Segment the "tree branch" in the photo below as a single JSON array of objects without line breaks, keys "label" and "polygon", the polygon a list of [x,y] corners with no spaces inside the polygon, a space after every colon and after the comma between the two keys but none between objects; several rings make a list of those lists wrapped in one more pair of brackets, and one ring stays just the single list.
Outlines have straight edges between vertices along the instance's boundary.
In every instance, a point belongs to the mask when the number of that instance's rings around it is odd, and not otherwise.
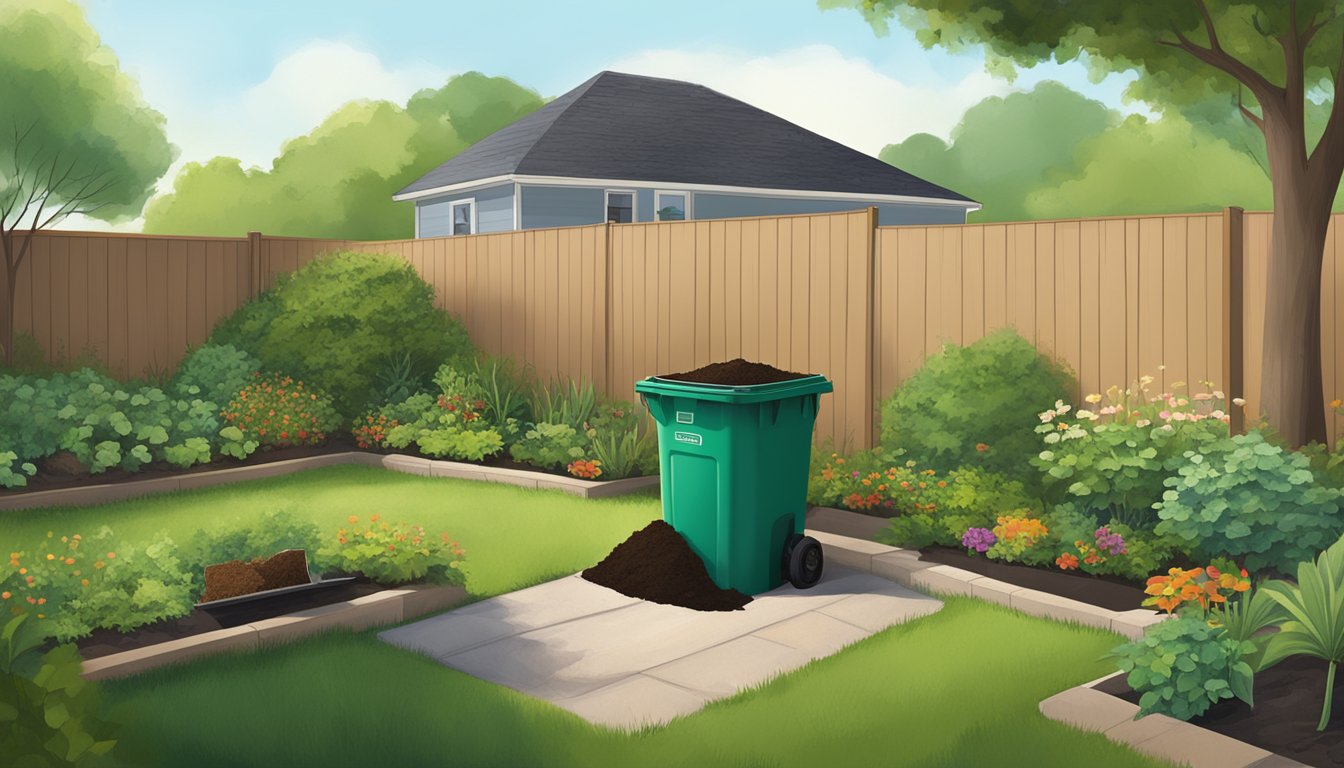
[{"label": "tree branch", "polygon": [[[1308,157],[1308,170],[1315,171],[1321,158],[1327,157],[1340,158],[1329,164],[1336,165],[1344,161],[1344,153],[1339,149],[1344,140],[1344,40],[1342,40],[1340,60],[1336,69],[1331,109],[1327,124],[1319,141]],[[1333,169],[1328,169],[1322,172],[1329,172]]]},{"label": "tree branch", "polygon": [[1265,129],[1264,120],[1248,109],[1244,104],[1241,88],[1239,86],[1237,98],[1237,105],[1238,109],[1245,119],[1246,119],[1258,128],[1263,135]]}]

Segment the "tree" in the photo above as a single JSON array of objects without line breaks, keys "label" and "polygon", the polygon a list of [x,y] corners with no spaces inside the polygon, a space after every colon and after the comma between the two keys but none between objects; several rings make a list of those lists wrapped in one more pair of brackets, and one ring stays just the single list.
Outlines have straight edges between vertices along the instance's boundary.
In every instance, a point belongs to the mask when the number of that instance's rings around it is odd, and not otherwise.
[{"label": "tree", "polygon": [[[1085,61],[1095,74],[1134,69],[1140,73],[1127,94],[1160,106],[1238,115],[1261,135],[1272,185],[1274,210],[1265,323],[1261,393],[1264,416],[1294,446],[1325,439],[1320,343],[1320,294],[1323,251],[1331,207],[1344,169],[1344,8],[1334,0],[1259,0],[1255,2],[1213,2],[1209,0],[1129,0],[1123,3],[1080,0],[1032,3],[998,0],[974,3],[953,0],[821,0],[822,7],[855,6],[880,34],[891,17],[913,30],[921,44],[958,50],[982,43],[991,69],[1003,72],[1049,59]],[[1308,117],[1318,103],[1330,105],[1318,140],[1309,144]]]},{"label": "tree", "polygon": [[0,315],[0,338],[6,367],[13,364],[14,312],[18,273],[30,253],[33,232],[53,226],[74,213],[110,220],[139,213],[153,186],[172,162],[174,150],[166,138],[163,115],[146,107],[135,83],[121,71],[114,55],[103,45],[76,4],[24,0],[0,4],[0,101],[5,117],[0,117],[0,249],[4,258],[5,303]]},{"label": "tree", "polygon": [[187,163],[174,181],[174,192],[151,200],[145,212],[145,232],[157,233],[238,237],[251,229],[278,235],[362,239],[395,239],[413,236],[413,221],[410,204],[391,201],[395,192],[479,139],[542,106],[541,96],[507,79],[471,72],[455,77],[442,87],[414,93],[404,108],[388,101],[354,101],[342,106],[308,134],[287,142],[269,169],[243,169],[238,159],[217,156],[206,163]]}]

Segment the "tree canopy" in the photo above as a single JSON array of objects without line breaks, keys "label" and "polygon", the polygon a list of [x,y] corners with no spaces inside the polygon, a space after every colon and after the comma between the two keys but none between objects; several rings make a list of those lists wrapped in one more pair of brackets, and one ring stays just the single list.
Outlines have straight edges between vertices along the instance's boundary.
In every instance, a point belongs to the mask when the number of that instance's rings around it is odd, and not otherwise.
[{"label": "tree canopy", "polygon": [[285,143],[269,169],[244,169],[238,159],[219,156],[205,163],[187,163],[175,180],[173,193],[152,200],[145,211],[145,232],[235,237],[253,229],[277,235],[363,239],[393,239],[413,236],[413,220],[410,204],[393,202],[390,197],[399,189],[479,139],[543,105],[540,95],[507,79],[471,72],[453,78],[441,88],[418,91],[403,108],[389,101],[356,101],[344,105],[308,134]]}]

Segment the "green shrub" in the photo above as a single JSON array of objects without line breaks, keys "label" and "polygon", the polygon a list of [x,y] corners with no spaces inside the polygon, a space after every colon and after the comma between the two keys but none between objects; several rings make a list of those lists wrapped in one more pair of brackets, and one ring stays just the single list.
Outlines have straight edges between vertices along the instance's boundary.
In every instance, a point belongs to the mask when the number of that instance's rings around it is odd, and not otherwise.
[{"label": "green shrub", "polygon": [[22,614],[10,617],[0,628],[0,752],[12,766],[87,766],[96,764],[115,747],[116,727],[98,716],[99,700],[96,684],[81,677],[82,661],[75,645],[61,645],[42,653],[41,648],[47,639],[42,622]]},{"label": "green shrub", "polygon": [[597,410],[598,400],[595,389],[590,381],[569,381],[561,379],[553,382],[539,384],[532,392],[530,406],[533,416],[537,421],[555,424],[566,424],[578,430],[582,429]]},{"label": "green shrub", "polygon": [[585,458],[586,453],[592,444],[591,438],[567,424],[554,424],[543,422],[534,425],[526,431],[523,438],[510,447],[510,453],[516,461],[527,463],[543,469],[554,469],[563,467],[573,461]]},{"label": "green shrub", "polygon": [[409,352],[386,356],[375,373],[374,385],[377,395],[377,405],[384,405],[403,401],[414,394],[428,388],[432,382],[432,377],[436,364],[428,364]]},{"label": "green shrub", "polygon": [[591,442],[589,452],[601,470],[603,479],[618,479],[627,477],[658,474],[659,460],[656,439],[652,433],[639,426],[621,428],[593,428],[589,430]]},{"label": "green shrub", "polygon": [[1189,720],[1202,714],[1219,701],[1235,697],[1252,704],[1253,670],[1241,657],[1256,650],[1253,644],[1230,637],[1220,628],[1212,627],[1202,617],[1180,616],[1150,625],[1140,640],[1117,647],[1111,653],[1120,670],[1128,673],[1127,684],[1140,695],[1140,709],[1136,718],[1155,713],[1162,713],[1181,720]]},{"label": "green shrub", "polygon": [[249,383],[241,389],[222,415],[225,421],[242,432],[245,440],[268,446],[279,447],[323,444],[341,422],[327,393],[284,374],[272,373],[254,373]]},{"label": "green shrub", "polygon": [[1119,522],[1136,529],[1150,529],[1159,522],[1153,506],[1162,499],[1164,481],[1187,463],[1185,452],[1227,441],[1228,433],[1221,392],[1209,391],[1187,396],[1174,392],[1151,394],[1148,388],[1152,378],[1146,376],[1126,391],[1112,386],[1105,395],[1090,395],[1086,399],[1093,407],[1076,410],[1061,402],[1041,414],[1037,430],[1046,448],[1031,462],[1042,471],[1046,492],[1053,500],[1073,502],[1100,516],[1101,522]]},{"label": "green shrub", "polygon": [[529,403],[529,384],[526,377],[516,369],[512,361],[506,358],[490,358],[476,361],[474,371],[476,378],[480,385],[482,398],[484,403],[483,416],[493,426],[502,432],[508,431],[511,423],[524,423],[531,418]]},{"label": "green shrub", "polygon": [[919,465],[943,472],[959,467],[974,466],[1034,484],[1034,474],[1028,461],[1040,450],[1031,430],[1038,421],[1037,414],[1065,397],[1071,386],[1069,373],[1011,330],[1001,330],[964,347],[946,344],[938,354],[930,356],[881,408],[881,444],[888,450],[902,450]]},{"label": "green shrub", "polygon": [[1324,731],[1330,720],[1337,665],[1344,661],[1344,538],[1333,544],[1316,558],[1299,563],[1295,575],[1298,582],[1270,581],[1262,590],[1278,605],[1285,615],[1279,632],[1266,643],[1263,662],[1267,667],[1293,655],[1306,655],[1327,662],[1327,668],[1322,710],[1316,731]]},{"label": "green shrub", "polygon": [[247,561],[259,557],[264,558],[288,549],[300,549],[306,552],[310,568],[319,572],[324,568],[317,555],[321,542],[321,534],[316,525],[298,517],[292,507],[267,510],[255,521],[223,523],[208,529],[198,529],[180,553],[181,561],[191,580],[194,595],[202,595],[204,588],[204,570],[206,566],[235,560]]},{"label": "green shrub", "polygon": [[200,399],[215,405],[217,410],[221,410],[231,402],[240,390],[250,382],[252,374],[262,369],[260,361],[251,355],[230,345],[206,344],[188,353],[178,368],[169,387],[176,398],[187,400]]},{"label": "green shrub", "polygon": [[1165,483],[1168,487],[1156,509],[1161,520],[1156,531],[1178,538],[1192,552],[1208,557],[1227,556],[1243,562],[1252,572],[1268,568],[1290,574],[1299,563],[1310,560],[1344,534],[1344,517],[1340,509],[1344,491],[1319,484],[1307,457],[1268,442],[1258,431],[1206,444],[1198,451],[1186,452],[1184,465]]},{"label": "green shrub", "polygon": [[106,389],[116,389],[116,382],[92,370],[83,369],[72,374],[56,374],[49,377],[25,376],[0,376],[0,450],[15,452],[18,462],[34,462],[61,450],[62,441],[71,425],[71,419],[59,416],[75,392],[96,384]]},{"label": "green shrub", "polygon": [[[106,365],[99,358],[95,348],[89,346],[83,347],[77,355],[69,356],[60,342],[51,355],[47,355],[38,341],[31,333],[20,331],[15,333],[13,338],[14,350],[12,365],[6,368],[0,360],[0,374],[33,376],[46,378],[57,374],[68,374],[84,369],[91,369],[104,376],[110,375]],[[0,345],[0,358],[3,357],[3,345]]]},{"label": "green shrub", "polygon": [[328,545],[319,550],[320,558],[340,572],[361,574],[381,584],[394,585],[417,581],[459,585],[466,582],[462,570],[464,550],[444,532],[436,536],[427,533],[423,527],[400,522],[393,524],[379,521],[379,515],[373,514],[365,527],[356,516],[349,517],[348,524],[328,539]]},{"label": "green shrub", "polygon": [[475,353],[462,323],[434,306],[434,289],[423,280],[409,263],[390,255],[343,253],[326,254],[288,275],[281,275],[274,287],[253,299],[216,327],[209,341],[214,344],[229,344],[255,355],[266,368],[285,371],[329,393],[342,416],[347,420],[364,411],[367,404],[380,398],[377,386],[378,371],[389,356],[408,354],[418,360],[470,365]]},{"label": "green shrub", "polygon": [[36,472],[36,466],[30,462],[17,463],[18,455],[13,451],[0,452],[0,487],[6,488],[23,487],[27,485],[27,478],[33,476]]}]

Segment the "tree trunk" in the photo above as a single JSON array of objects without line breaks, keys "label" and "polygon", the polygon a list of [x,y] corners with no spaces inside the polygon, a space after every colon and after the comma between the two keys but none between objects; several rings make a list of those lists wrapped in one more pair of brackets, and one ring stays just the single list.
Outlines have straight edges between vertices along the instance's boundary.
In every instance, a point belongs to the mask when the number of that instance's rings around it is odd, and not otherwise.
[{"label": "tree trunk", "polygon": [[1321,345],[1321,294],[1323,254],[1334,190],[1315,189],[1313,175],[1306,172],[1305,162],[1294,162],[1301,156],[1293,152],[1275,152],[1270,140],[1270,154],[1274,180],[1274,212],[1267,275],[1260,408],[1272,428],[1293,447],[1327,439],[1324,405]]},{"label": "tree trunk", "polygon": [[[16,278],[10,272],[8,267],[9,259],[5,258],[3,268],[0,268],[0,281],[3,285],[3,291],[0,291],[0,299],[4,302],[0,310],[0,344],[3,348],[3,362],[6,369],[13,367],[13,347],[15,332],[14,324],[15,316]],[[0,246],[6,251],[0,257],[9,257],[7,250],[8,242]]]}]

